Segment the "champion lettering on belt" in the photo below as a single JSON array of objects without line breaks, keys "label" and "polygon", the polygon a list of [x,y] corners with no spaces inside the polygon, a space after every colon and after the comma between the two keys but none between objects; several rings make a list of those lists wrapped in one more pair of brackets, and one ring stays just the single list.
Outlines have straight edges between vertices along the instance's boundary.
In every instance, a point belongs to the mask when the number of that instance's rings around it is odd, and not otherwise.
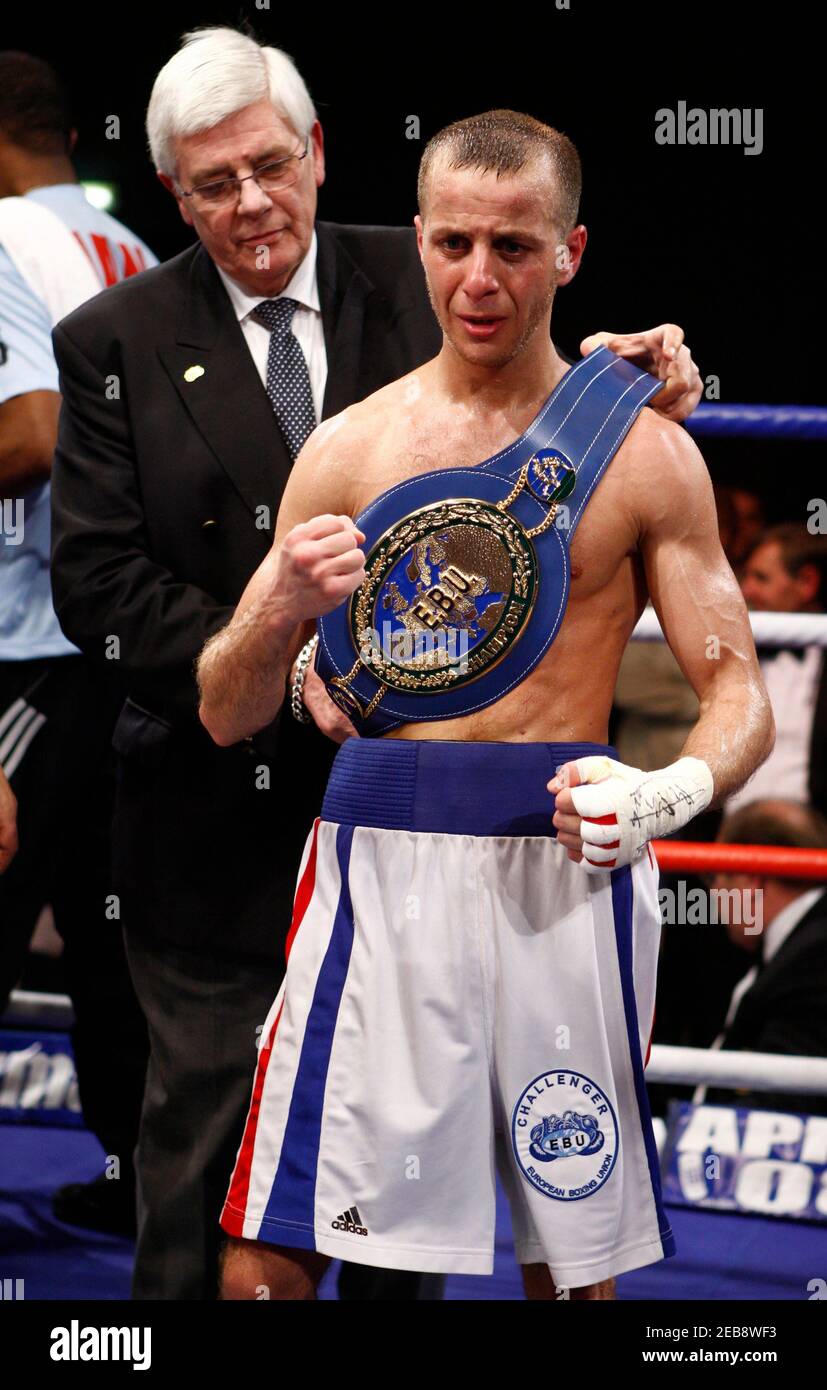
[{"label": "champion lettering on belt", "polygon": [[368,1230],[363,1225],[357,1208],[355,1205],[341,1215],[331,1223],[333,1229],[363,1236],[368,1236]]}]

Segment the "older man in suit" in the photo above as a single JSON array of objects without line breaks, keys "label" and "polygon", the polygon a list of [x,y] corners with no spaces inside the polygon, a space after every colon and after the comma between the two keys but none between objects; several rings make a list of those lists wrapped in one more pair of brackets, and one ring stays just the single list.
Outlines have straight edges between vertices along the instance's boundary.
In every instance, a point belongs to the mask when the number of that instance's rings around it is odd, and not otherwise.
[{"label": "older man in suit", "polygon": [[[827,900],[824,883],[776,878],[766,873],[716,874],[715,887],[741,908],[728,913],[727,931],[732,941],[752,956],[753,964],[735,987],[722,1030],[712,1047],[796,1056],[827,1057]],[[750,802],[724,819],[718,838],[722,843],[827,849],[827,819],[813,807],[782,799],[763,799]],[[695,1100],[821,1114],[827,1113],[827,1097],[786,1092],[726,1092],[700,1087]]]},{"label": "older man in suit", "polygon": [[[246,583],[269,549],[279,501],[293,460],[317,420],[334,414],[436,354],[441,337],[429,306],[412,229],[347,226],[316,221],[317,191],[324,178],[323,136],[307,89],[288,57],[228,29],[191,34],[156,79],[147,118],[152,158],[199,242],[134,285],[118,287],[62,322],[54,336],[64,398],[54,484],[54,586],[57,611],[66,633],[89,655],[117,660],[128,694],[114,737],[121,768],[114,836],[115,882],[133,978],[149,1023],[152,1050],[138,1153],[140,1228],[134,1292],[144,1298],[214,1298],[219,1215],[243,1125],[257,1038],[283,971],[283,947],[307,819],[316,813],[335,745],[286,713],[253,740],[232,748],[217,749],[198,721],[193,664],[205,641],[228,623]],[[668,380],[655,402],[674,419],[688,414],[700,396],[700,379],[677,329],[669,325],[648,335],[595,338],[651,367]],[[416,1296],[416,1276],[385,1274],[375,1297]],[[304,685],[307,705],[314,703],[312,674]]]}]

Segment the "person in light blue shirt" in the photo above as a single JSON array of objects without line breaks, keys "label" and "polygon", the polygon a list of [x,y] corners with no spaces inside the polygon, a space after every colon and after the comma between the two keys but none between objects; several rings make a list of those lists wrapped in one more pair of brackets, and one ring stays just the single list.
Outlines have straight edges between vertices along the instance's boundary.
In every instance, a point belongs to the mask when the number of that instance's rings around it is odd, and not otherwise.
[{"label": "person in light blue shirt", "polygon": [[29,939],[42,909],[49,905],[64,943],[63,978],[75,1008],[73,1041],[83,1116],[108,1156],[120,1160],[120,1180],[70,1184],[55,1193],[54,1210],[59,1219],[110,1231],[135,1230],[134,1170],[132,1166],[148,1052],[146,1028],[128,973],[119,925],[106,911],[109,887],[109,838],[113,791],[109,744],[121,697],[113,681],[105,682],[61,631],[53,608],[50,578],[50,477],[60,405],[60,385],[51,342],[52,326],[81,303],[121,279],[158,263],[148,247],[123,224],[89,204],[69,158],[76,138],[59,78],[42,60],[18,53],[0,53],[0,1010],[24,971]]},{"label": "person in light blue shirt", "polygon": [[[24,247],[4,245],[4,199],[0,199],[0,477],[4,502],[0,546],[0,661],[59,656],[78,651],[61,632],[52,605],[49,572],[50,530],[49,485],[51,426],[59,400],[58,373],[51,346],[51,330],[57,318],[69,311],[61,292],[57,305],[46,302],[43,288],[25,277],[38,253],[50,258],[50,272],[54,278],[63,252],[87,257],[89,286],[97,289],[158,262],[148,248],[116,219],[90,205],[79,183],[64,182],[26,190],[24,197],[55,214],[66,229],[68,247],[44,238],[40,247],[27,240]],[[6,446],[7,422],[13,429],[15,419],[30,423],[34,415],[38,423],[26,457]]]}]

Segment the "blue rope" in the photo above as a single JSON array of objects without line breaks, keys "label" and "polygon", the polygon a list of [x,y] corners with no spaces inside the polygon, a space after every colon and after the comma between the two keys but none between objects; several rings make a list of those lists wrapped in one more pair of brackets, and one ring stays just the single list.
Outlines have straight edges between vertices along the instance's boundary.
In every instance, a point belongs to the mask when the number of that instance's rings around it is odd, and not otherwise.
[{"label": "blue rope", "polygon": [[685,423],[689,432],[697,438],[710,437],[810,440],[827,440],[827,408],[816,406],[701,403]]}]

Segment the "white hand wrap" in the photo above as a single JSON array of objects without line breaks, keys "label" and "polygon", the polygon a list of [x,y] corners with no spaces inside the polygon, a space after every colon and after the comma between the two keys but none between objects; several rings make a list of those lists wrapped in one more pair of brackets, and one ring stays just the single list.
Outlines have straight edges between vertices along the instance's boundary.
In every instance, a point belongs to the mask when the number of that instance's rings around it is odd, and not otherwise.
[{"label": "white hand wrap", "polygon": [[664,769],[645,772],[604,756],[588,756],[576,761],[583,785],[571,788],[571,795],[577,813],[582,819],[583,859],[580,864],[588,873],[608,870],[631,863],[642,855],[649,840],[677,831],[708,805],[713,795],[713,778],[707,763],[694,757],[684,757]]}]

